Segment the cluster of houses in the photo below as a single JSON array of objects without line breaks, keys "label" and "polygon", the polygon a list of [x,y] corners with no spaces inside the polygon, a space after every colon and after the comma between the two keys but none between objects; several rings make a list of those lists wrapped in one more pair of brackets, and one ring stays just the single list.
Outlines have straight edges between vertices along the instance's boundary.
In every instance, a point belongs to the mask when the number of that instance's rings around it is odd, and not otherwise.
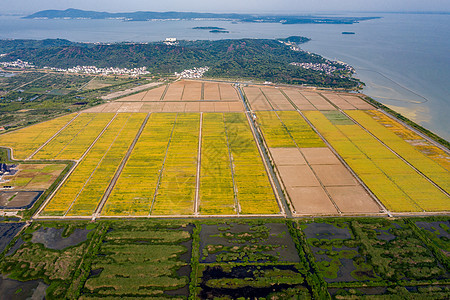
[{"label": "cluster of houses", "polygon": [[205,72],[209,71],[209,67],[201,67],[199,68],[195,68],[187,70],[185,70],[180,73],[175,72],[175,76],[185,79],[195,79],[202,78]]},{"label": "cluster of houses", "polygon": [[[301,67],[305,69],[309,69],[317,71],[324,73],[328,75],[335,75],[336,70],[337,71],[341,71],[352,74],[355,72],[354,68],[347,64],[342,62],[333,62],[334,64],[338,64],[338,66],[334,65],[332,65],[330,61],[330,63],[296,63],[294,62],[289,65],[292,65],[300,67]],[[345,77],[344,75],[340,75],[340,77]]]},{"label": "cluster of houses", "polygon": [[[8,182],[2,178],[5,176],[12,176],[14,175],[19,171],[15,168],[18,166],[14,165],[8,165],[4,163],[0,163],[0,183]],[[0,189],[12,189],[13,187],[9,185],[4,185],[6,186],[0,187]]]},{"label": "cluster of houses", "polygon": [[8,165],[4,163],[0,163],[0,176],[7,176],[11,175],[11,176],[16,174],[17,172],[16,167],[18,166],[14,165]]},{"label": "cluster of houses", "polygon": [[58,72],[75,73],[79,74],[102,75],[126,75],[136,77],[150,74],[146,67],[136,68],[132,69],[122,68],[116,68],[112,67],[108,68],[99,68],[95,66],[76,66],[68,69],[44,67],[44,69],[47,69]]},{"label": "cluster of houses", "polygon": [[11,62],[0,62],[0,65],[6,68],[18,68],[22,69],[27,68],[32,68],[36,67],[32,64],[28,62],[18,59],[18,60]]},{"label": "cluster of houses", "polygon": [[174,46],[179,44],[176,38],[166,38],[165,41],[163,41],[164,44]]}]

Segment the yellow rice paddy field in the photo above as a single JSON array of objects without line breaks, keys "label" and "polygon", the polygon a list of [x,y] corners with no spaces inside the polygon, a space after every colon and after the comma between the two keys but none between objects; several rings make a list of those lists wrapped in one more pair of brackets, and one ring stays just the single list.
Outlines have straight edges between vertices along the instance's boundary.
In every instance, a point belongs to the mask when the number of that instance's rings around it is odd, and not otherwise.
[{"label": "yellow rice paddy field", "polygon": [[227,128],[230,150],[233,158],[234,168],[234,177],[237,190],[237,195],[240,207],[241,214],[278,214],[280,210],[277,203],[270,183],[261,157],[259,153],[253,137],[248,123],[244,114],[230,113],[225,115],[225,124]]},{"label": "yellow rice paddy field", "polygon": [[[169,105],[167,109],[156,112],[143,113],[124,110],[117,113],[96,112],[72,114],[5,134],[0,135],[0,146],[12,148],[15,159],[46,160],[73,160],[76,166],[43,207],[41,215],[45,217],[90,217],[101,208],[100,216],[109,217],[129,216],[146,217],[172,216],[251,215],[278,215],[282,209],[274,192],[274,184],[256,141],[247,115],[242,112],[232,112],[228,109],[210,109],[213,101],[218,105],[243,104],[235,87],[224,83],[205,83],[192,81],[173,84],[158,93],[157,102]],[[389,211],[396,213],[450,212],[450,154],[397,121],[377,110],[360,110],[361,103],[343,112],[334,108],[328,100],[344,109],[354,103],[328,93],[326,99],[315,92],[290,89],[281,90],[251,86],[243,89],[256,116],[256,126],[262,134],[267,151],[277,153],[276,170],[295,159],[283,156],[294,148],[299,148],[297,163],[303,167],[308,159],[313,160],[311,170],[316,169],[324,179],[345,181],[339,174],[349,169],[329,167],[339,165],[343,159],[355,174],[347,173],[353,185],[359,185],[355,173]],[[306,187],[311,187],[304,176],[287,168],[280,168],[286,171],[281,184],[288,181],[300,203],[318,204],[300,199]],[[198,109],[191,111],[175,109],[177,105],[189,104],[196,104]],[[341,197],[342,206],[352,212],[349,202]],[[306,100],[316,107],[302,106]],[[344,187],[330,183],[336,190]],[[291,102],[302,111],[294,111]],[[379,213],[379,207],[369,211]],[[299,211],[312,211],[301,207]]]},{"label": "yellow rice paddy field", "polygon": [[220,214],[231,215],[237,212],[235,197],[231,158],[228,145],[228,138],[225,123],[224,114],[218,113],[208,113],[203,115],[202,143],[201,150],[200,196],[200,214]]},{"label": "yellow rice paddy field", "polygon": [[162,168],[168,144],[171,137],[177,114],[152,114],[149,119],[131,155],[101,213],[108,216],[127,215],[149,215],[154,198],[156,189]]},{"label": "yellow rice paddy field", "polygon": [[154,204],[150,214],[159,215],[190,215],[194,213],[194,206],[196,186],[196,179],[197,169],[200,120],[200,114],[178,114],[168,149],[160,182]]},{"label": "yellow rice paddy field", "polygon": [[120,114],[114,120],[91,150],[74,171],[70,177],[58,191],[44,211],[43,215],[55,215],[84,216],[92,215],[126,153],[146,115],[144,114]]},{"label": "yellow rice paddy field", "polygon": [[382,144],[356,124],[334,125],[322,112],[312,111],[304,113],[307,117],[331,145],[365,183],[385,206],[390,210],[394,212],[446,211],[450,209],[450,198],[432,184],[423,176],[414,170]]},{"label": "yellow rice paddy field", "polygon": [[410,129],[406,127],[397,121],[389,117],[385,114],[379,111],[373,110],[369,110],[364,112],[367,114],[378,123],[411,145],[417,150],[428,157],[436,162],[441,166],[450,172],[450,155],[438,147],[422,137]]},{"label": "yellow rice paddy field", "polygon": [[347,111],[346,113],[363,126],[390,148],[406,160],[419,171],[430,179],[448,193],[450,192],[450,171],[429,157],[383,126],[377,122],[369,115],[363,111]]},{"label": "yellow rice paddy field", "polygon": [[38,160],[78,160],[92,144],[112,118],[114,117],[114,114],[98,114],[91,113],[87,114],[82,114],[78,117],[37,153],[31,158]]},{"label": "yellow rice paddy field", "polygon": [[27,158],[31,155],[42,145],[46,142],[70,121],[76,117],[76,114],[71,114],[53,120],[37,124],[23,129],[0,135],[0,146],[13,148],[13,155],[15,159],[22,160]]}]

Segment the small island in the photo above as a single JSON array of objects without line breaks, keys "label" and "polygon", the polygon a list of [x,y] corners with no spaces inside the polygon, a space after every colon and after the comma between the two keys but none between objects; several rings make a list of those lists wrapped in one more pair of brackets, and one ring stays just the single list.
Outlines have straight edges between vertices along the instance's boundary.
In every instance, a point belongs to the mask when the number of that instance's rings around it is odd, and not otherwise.
[{"label": "small island", "polygon": [[213,29],[215,30],[211,30],[208,32],[213,33],[229,33],[229,31],[225,30],[221,30]]},{"label": "small island", "polygon": [[356,33],[354,32],[342,32],[343,35],[353,35]]},{"label": "small island", "polygon": [[210,26],[206,27],[195,27],[192,29],[199,30],[225,30],[225,28],[217,27],[213,27]]}]

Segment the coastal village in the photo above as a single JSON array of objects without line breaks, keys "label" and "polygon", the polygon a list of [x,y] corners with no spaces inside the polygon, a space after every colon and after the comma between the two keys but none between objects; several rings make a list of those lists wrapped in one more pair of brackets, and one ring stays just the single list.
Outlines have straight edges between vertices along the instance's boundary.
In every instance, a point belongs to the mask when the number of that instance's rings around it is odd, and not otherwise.
[{"label": "coastal village", "polygon": [[204,74],[208,71],[209,71],[209,67],[204,67],[196,68],[185,70],[180,73],[175,72],[175,76],[179,78],[186,79],[197,79],[202,78]]}]

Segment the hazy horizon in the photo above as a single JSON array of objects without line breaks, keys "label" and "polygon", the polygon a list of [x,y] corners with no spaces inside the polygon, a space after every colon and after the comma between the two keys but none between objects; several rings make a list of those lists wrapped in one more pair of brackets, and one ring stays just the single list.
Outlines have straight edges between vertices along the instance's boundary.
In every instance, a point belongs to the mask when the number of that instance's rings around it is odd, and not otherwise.
[{"label": "hazy horizon", "polygon": [[224,12],[247,13],[262,13],[266,14],[275,13],[303,14],[308,13],[351,13],[392,12],[413,13],[442,12],[446,13],[450,12],[450,1],[444,0],[433,0],[425,2],[420,0],[382,0],[375,2],[369,2],[357,0],[324,0],[319,2],[312,0],[306,0],[302,1],[294,0],[281,0],[277,1],[269,0],[249,0],[245,2],[237,0],[230,0],[224,3],[219,4],[206,0],[194,0],[190,1],[178,0],[167,0],[163,2],[154,2],[150,3],[142,0],[128,0],[125,6],[123,1],[115,0],[106,1],[106,0],[93,1],[87,0],[70,0],[66,1],[44,0],[39,1],[29,0],[5,0],[0,6],[3,13],[21,13],[25,14],[49,9],[64,10],[70,8],[99,11],[116,12],[139,11],[180,11],[187,12],[191,11],[200,12]]}]

